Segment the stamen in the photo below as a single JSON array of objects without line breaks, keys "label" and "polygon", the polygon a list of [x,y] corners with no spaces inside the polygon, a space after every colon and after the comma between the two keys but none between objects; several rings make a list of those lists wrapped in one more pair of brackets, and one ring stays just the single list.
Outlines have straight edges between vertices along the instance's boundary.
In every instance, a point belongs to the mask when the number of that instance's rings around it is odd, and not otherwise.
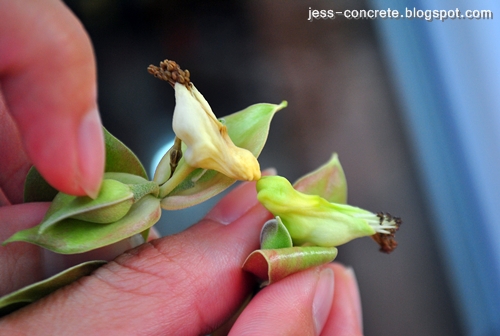
[{"label": "stamen", "polygon": [[183,84],[189,89],[191,84],[190,79],[190,74],[189,70],[182,70],[178,64],[175,61],[167,60],[160,62],[160,67],[152,65],[148,66],[148,72],[158,78],[162,80],[166,81],[170,83],[172,87],[177,83]]},{"label": "stamen", "polygon": [[375,215],[379,218],[379,224],[378,228],[384,228],[381,230],[374,227],[377,233],[371,236],[380,246],[380,251],[386,253],[391,253],[398,245],[395,239],[395,234],[398,229],[402,223],[402,220],[398,217],[394,217],[388,213],[379,212]]}]

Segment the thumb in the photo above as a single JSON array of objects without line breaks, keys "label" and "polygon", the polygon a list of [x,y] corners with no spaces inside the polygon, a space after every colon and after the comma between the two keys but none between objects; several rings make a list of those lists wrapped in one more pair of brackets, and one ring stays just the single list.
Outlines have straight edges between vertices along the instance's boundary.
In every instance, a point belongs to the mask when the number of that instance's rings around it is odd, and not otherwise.
[{"label": "thumb", "polygon": [[52,186],[64,192],[77,195],[97,195],[104,170],[104,149],[103,138],[96,100],[96,73],[92,47],[89,39],[80,23],[61,1],[39,1],[19,0],[19,1],[0,1],[0,49],[2,53],[0,60],[0,81],[8,111],[13,117],[21,134],[26,151],[33,163]]}]

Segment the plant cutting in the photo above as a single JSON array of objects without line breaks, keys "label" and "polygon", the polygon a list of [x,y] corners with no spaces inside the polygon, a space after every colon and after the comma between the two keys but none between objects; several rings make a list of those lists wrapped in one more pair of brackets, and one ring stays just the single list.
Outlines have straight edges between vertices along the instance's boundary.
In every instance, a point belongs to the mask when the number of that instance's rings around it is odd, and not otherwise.
[{"label": "plant cutting", "polygon": [[[216,117],[209,104],[191,81],[189,71],[181,69],[177,63],[166,59],[157,66],[149,66],[148,71],[156,77],[169,83],[175,91],[176,103],[172,124],[176,137],[174,144],[158,164],[153,179],[149,179],[140,161],[126,146],[104,129],[106,145],[106,162],[104,178],[96,198],[67,195],[52,188],[33,167],[28,174],[25,185],[25,202],[50,201],[51,205],[44,218],[37,226],[17,232],[3,243],[22,242],[35,244],[61,254],[81,253],[112,244],[138,234],[146,238],[149,230],[159,219],[163,210],[176,210],[196,205],[223,191],[237,181],[257,181],[258,199],[276,218],[263,224],[260,240],[261,248],[251,253],[241,269],[253,273],[264,287],[300,270],[332,261],[337,255],[337,246],[359,237],[370,236],[379,243],[383,252],[392,252],[397,245],[393,238],[401,223],[400,219],[384,213],[373,213],[347,204],[347,186],[343,170],[335,153],[326,164],[292,184],[282,177],[262,177],[257,159],[265,144],[273,115],[288,104],[257,104],[220,119]],[[82,264],[44,281],[29,286],[0,298],[0,314],[6,314],[36,300],[94,270],[105,262],[95,261]]]}]

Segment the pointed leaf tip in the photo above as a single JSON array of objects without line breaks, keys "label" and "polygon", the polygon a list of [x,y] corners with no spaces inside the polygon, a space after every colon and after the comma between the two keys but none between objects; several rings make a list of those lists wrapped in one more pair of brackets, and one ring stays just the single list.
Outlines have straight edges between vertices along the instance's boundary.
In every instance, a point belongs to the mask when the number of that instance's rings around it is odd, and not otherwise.
[{"label": "pointed leaf tip", "polygon": [[293,246],[292,239],[288,231],[282,222],[279,216],[266,222],[263,227],[261,231],[260,239],[261,243],[261,249],[271,249],[288,248]]},{"label": "pointed leaf tip", "polygon": [[347,204],[347,184],[344,172],[340,163],[337,153],[333,153],[333,154],[329,161],[324,164],[314,171],[302,177],[293,184],[294,188],[303,193],[311,195],[317,195],[333,203]]}]

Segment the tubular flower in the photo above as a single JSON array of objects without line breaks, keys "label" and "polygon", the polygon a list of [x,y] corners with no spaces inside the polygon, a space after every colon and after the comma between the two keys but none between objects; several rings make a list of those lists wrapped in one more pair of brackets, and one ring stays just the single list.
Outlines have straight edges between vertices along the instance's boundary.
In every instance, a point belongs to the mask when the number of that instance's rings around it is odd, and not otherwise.
[{"label": "tubular flower", "polygon": [[294,245],[314,245],[326,247],[334,247],[345,243],[353,239],[371,235],[380,245],[383,252],[391,252],[397,245],[394,239],[394,234],[402,222],[399,218],[381,213],[376,214],[350,205],[331,203],[316,195],[307,195],[295,190],[288,180],[279,176],[264,176],[257,183],[258,199],[274,216],[279,216],[291,235]]},{"label": "tubular flower", "polygon": [[226,126],[217,119],[208,103],[203,96],[189,80],[189,72],[181,70],[175,62],[165,61],[160,63],[160,67],[150,66],[149,70],[157,77],[168,81],[174,87],[176,100],[172,126],[176,135],[187,147],[183,155],[188,165],[198,168],[215,170],[231,178],[239,180],[258,180],[261,175],[258,161],[249,150],[235,146],[228,134]]}]

